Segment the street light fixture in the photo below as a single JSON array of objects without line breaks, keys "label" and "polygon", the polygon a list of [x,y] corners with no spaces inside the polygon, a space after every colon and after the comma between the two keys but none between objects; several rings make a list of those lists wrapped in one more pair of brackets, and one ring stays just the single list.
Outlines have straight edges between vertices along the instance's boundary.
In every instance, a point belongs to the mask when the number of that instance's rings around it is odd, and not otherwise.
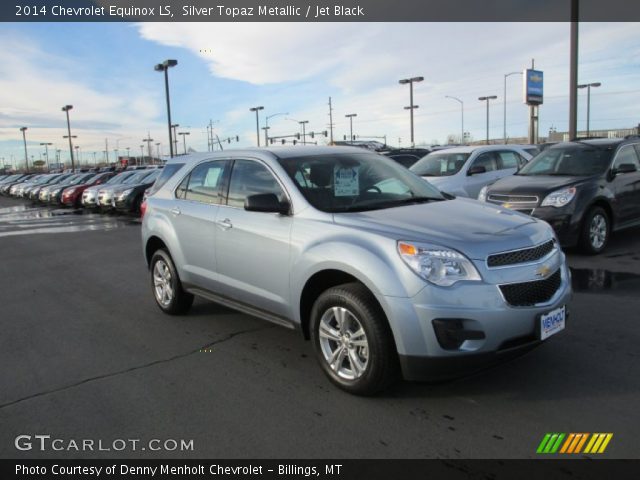
[{"label": "street light fixture", "polygon": [[461,132],[460,143],[463,144],[465,143],[464,138],[464,104],[462,100],[456,97],[447,95],[445,97],[456,101],[460,103],[461,107]]},{"label": "street light fixture", "polygon": [[268,122],[270,118],[281,115],[289,115],[289,112],[282,112],[280,113],[276,113],[265,117],[265,127],[262,128],[265,130],[265,146],[269,145],[268,144],[268,131],[270,127],[269,128]]},{"label": "street light fixture", "polygon": [[522,75],[524,72],[511,72],[504,75],[504,85],[503,108],[503,140],[506,145],[507,141],[507,137],[506,124],[507,112],[506,114],[507,109],[506,104],[507,106],[507,78],[512,75]]},{"label": "street light fixture", "polygon": [[411,138],[411,142],[413,148],[415,146],[414,137],[414,115],[413,110],[420,107],[413,104],[413,82],[420,82],[424,80],[425,77],[419,76],[406,79],[399,80],[399,84],[410,84],[410,106],[403,108],[406,110],[410,110],[410,118]]},{"label": "street light fixture", "polygon": [[180,135],[183,137],[184,155],[188,154],[187,153],[186,144],[186,135],[190,135],[190,132],[179,132],[178,135]]},{"label": "street light fixture", "polygon": [[590,133],[590,91],[591,87],[592,87],[596,88],[601,86],[601,82],[596,82],[594,83],[577,85],[577,88],[580,89],[587,88],[587,121],[586,119],[587,127],[587,135],[585,136],[589,137]]},{"label": "street light fixture", "polygon": [[497,99],[497,96],[493,95],[495,96],[483,96],[478,98],[478,100],[482,101],[486,101],[486,143],[488,146],[489,142],[489,101],[492,100]]},{"label": "street light fixture", "polygon": [[72,108],[73,110],[73,105],[64,105],[61,110],[65,112],[66,113],[67,125],[68,129],[69,149],[70,153],[71,165],[72,170],[76,169],[75,168],[72,140],[73,137],[71,136],[70,125],[69,112]]},{"label": "street light fixture", "polygon": [[40,143],[41,146],[45,146],[45,154],[47,161],[47,170],[50,170],[50,165],[48,153],[48,146],[54,145],[51,143],[44,142]]},{"label": "street light fixture", "polygon": [[26,127],[21,127],[20,130],[22,132],[23,136],[25,154],[26,172],[29,173],[29,168],[28,157],[26,141],[26,133],[25,133],[28,128]]},{"label": "street light fixture", "polygon": [[165,85],[166,101],[167,106],[168,126],[169,138],[170,152],[170,156],[173,157],[174,155],[172,137],[171,111],[170,108],[170,99],[168,77],[168,72],[169,68],[176,66],[178,64],[177,60],[168,59],[162,63],[155,65],[154,69],[160,72],[164,72]]},{"label": "street light fixture", "polygon": [[259,123],[259,111],[264,109],[264,107],[262,106],[256,106],[258,107],[253,107],[249,109],[250,111],[255,112],[256,116],[256,130],[257,142],[257,146],[260,147]]},{"label": "street light fixture", "polygon": [[356,117],[357,115],[356,113],[352,113],[350,114],[346,114],[345,117],[348,118],[349,118],[350,124],[350,141],[352,141],[354,140],[353,131],[353,117]]}]

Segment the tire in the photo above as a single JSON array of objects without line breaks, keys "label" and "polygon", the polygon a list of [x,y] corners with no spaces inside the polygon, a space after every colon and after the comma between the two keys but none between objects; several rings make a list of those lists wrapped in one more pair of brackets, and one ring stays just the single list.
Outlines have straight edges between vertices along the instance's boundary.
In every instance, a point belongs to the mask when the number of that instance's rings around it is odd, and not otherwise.
[{"label": "tire", "polygon": [[580,247],[583,252],[590,255],[595,255],[601,253],[605,248],[609,240],[611,229],[610,218],[606,211],[601,207],[595,206],[590,209],[585,217],[580,238]]},{"label": "tire", "polygon": [[158,307],[164,312],[171,315],[179,315],[186,314],[190,308],[194,300],[194,296],[184,291],[178,275],[171,257],[167,251],[163,249],[159,249],[153,254],[150,265],[150,276],[152,293]]},{"label": "tire", "polygon": [[349,283],[330,288],[320,295],[312,307],[310,329],[313,346],[318,360],[324,372],[335,385],[350,393],[363,396],[372,395],[386,389],[397,379],[399,370],[398,359],[392,334],[384,314],[372,295],[361,283]]}]

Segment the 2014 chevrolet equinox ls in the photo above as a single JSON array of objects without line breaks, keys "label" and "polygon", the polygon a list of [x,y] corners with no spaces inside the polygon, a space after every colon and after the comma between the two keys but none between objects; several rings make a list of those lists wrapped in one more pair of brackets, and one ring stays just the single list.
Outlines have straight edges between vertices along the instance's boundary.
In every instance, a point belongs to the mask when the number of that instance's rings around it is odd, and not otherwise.
[{"label": "2014 chevrolet equinox ls", "polygon": [[155,301],[166,314],[186,313],[196,295],[297,330],[311,339],[321,367],[335,385],[355,394],[372,394],[388,386],[401,372],[406,379],[440,379],[486,366],[500,359],[524,352],[564,328],[567,303],[571,295],[569,271],[551,227],[546,222],[500,207],[445,195],[389,158],[348,147],[294,147],[277,149],[254,149],[190,155],[172,159],[143,206],[142,240]]}]

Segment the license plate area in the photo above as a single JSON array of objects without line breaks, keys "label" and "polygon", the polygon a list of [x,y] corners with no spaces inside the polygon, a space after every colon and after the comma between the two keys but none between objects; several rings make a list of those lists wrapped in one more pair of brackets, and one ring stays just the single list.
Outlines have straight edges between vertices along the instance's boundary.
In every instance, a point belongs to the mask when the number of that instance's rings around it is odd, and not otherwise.
[{"label": "license plate area", "polygon": [[565,328],[566,318],[566,306],[563,306],[541,315],[538,320],[538,334],[540,340],[544,340],[561,331]]}]

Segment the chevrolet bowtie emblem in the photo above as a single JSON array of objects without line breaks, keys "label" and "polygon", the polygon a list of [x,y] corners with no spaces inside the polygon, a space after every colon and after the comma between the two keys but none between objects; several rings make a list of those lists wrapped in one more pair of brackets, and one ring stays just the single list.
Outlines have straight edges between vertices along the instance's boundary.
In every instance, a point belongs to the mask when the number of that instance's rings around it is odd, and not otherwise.
[{"label": "chevrolet bowtie emblem", "polygon": [[551,270],[551,268],[549,266],[545,265],[543,265],[536,270],[535,275],[538,277],[546,277],[549,273]]}]

